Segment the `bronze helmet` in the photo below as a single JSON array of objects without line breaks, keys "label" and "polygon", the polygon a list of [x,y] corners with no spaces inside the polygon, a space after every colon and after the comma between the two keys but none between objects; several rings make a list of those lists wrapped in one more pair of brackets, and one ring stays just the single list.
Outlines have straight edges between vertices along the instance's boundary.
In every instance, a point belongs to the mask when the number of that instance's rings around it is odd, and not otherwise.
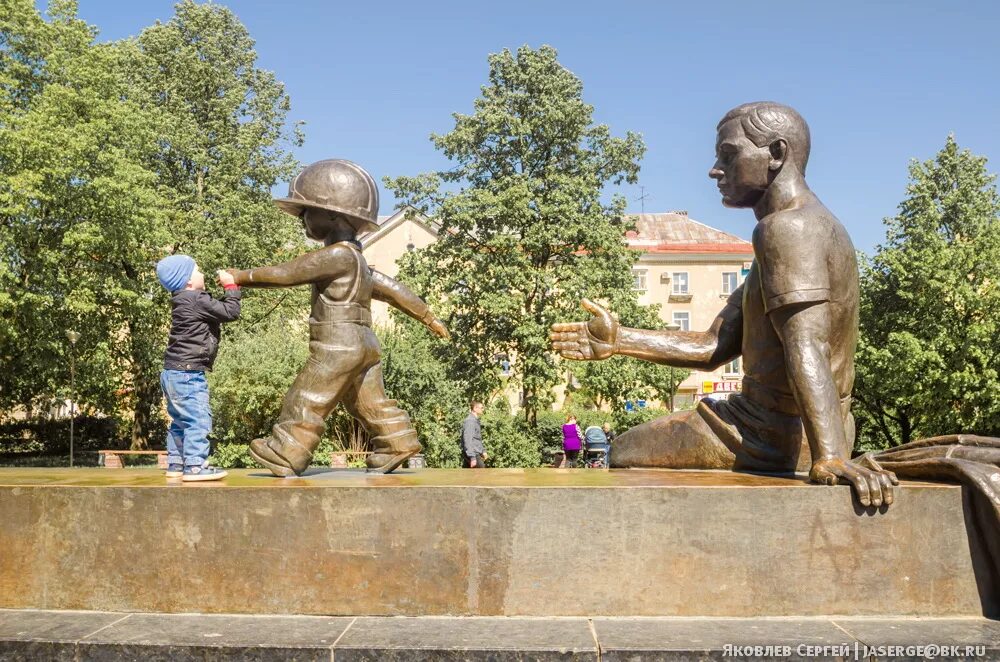
[{"label": "bronze helmet", "polygon": [[375,182],[368,172],[353,162],[341,159],[328,159],[313,163],[302,170],[290,183],[288,197],[274,200],[277,207],[294,216],[300,216],[306,208],[318,208],[338,213],[347,217],[359,232],[377,230],[377,217],[379,202],[378,190]]}]

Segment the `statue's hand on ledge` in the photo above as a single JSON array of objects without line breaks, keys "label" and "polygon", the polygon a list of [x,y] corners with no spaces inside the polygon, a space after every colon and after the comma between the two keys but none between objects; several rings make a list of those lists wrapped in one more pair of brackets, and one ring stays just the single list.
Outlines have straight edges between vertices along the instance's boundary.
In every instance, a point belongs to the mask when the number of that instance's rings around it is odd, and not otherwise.
[{"label": "statue's hand on ledge", "polygon": [[617,320],[604,308],[588,299],[583,299],[580,305],[594,316],[588,322],[562,323],[552,324],[550,335],[552,348],[565,358],[575,360],[602,360],[614,355],[617,344],[619,325]]},{"label": "statue's hand on ledge", "polygon": [[842,480],[849,482],[858,496],[860,503],[864,506],[887,506],[893,504],[893,485],[898,485],[898,480],[895,474],[889,471],[878,471],[865,468],[854,463],[837,458],[819,460],[813,463],[809,478],[814,482],[830,485],[836,485]]}]

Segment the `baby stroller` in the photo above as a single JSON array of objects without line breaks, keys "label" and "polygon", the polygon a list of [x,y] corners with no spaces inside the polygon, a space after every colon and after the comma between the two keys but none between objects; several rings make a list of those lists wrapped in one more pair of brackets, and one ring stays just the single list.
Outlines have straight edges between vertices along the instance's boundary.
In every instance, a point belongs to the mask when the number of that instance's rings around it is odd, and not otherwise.
[{"label": "baby stroller", "polygon": [[587,468],[609,468],[608,459],[610,452],[610,445],[606,435],[601,427],[594,425],[587,428],[584,432],[585,451],[584,454],[584,466]]}]

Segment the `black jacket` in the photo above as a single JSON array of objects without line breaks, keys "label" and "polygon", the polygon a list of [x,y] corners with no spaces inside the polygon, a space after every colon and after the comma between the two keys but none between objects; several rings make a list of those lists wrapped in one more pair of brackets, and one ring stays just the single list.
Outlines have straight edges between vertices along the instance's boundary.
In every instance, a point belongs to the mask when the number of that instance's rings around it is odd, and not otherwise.
[{"label": "black jacket", "polygon": [[227,289],[223,300],[217,300],[204,290],[180,290],[172,296],[172,323],[167,347],[164,358],[164,368],[172,370],[211,370],[217,355],[221,324],[239,319],[241,294],[238,288]]}]

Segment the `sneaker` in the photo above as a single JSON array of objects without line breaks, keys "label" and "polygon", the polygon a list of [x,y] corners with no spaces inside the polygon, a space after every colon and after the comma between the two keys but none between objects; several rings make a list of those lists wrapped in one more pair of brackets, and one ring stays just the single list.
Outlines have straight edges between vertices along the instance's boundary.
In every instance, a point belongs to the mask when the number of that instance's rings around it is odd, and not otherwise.
[{"label": "sneaker", "polygon": [[183,470],[184,468],[182,464],[170,464],[165,473],[166,478],[178,478],[183,476]]},{"label": "sneaker", "polygon": [[185,482],[218,480],[224,478],[227,474],[227,472],[219,468],[207,466],[188,466],[183,469],[183,475],[182,480]]}]

